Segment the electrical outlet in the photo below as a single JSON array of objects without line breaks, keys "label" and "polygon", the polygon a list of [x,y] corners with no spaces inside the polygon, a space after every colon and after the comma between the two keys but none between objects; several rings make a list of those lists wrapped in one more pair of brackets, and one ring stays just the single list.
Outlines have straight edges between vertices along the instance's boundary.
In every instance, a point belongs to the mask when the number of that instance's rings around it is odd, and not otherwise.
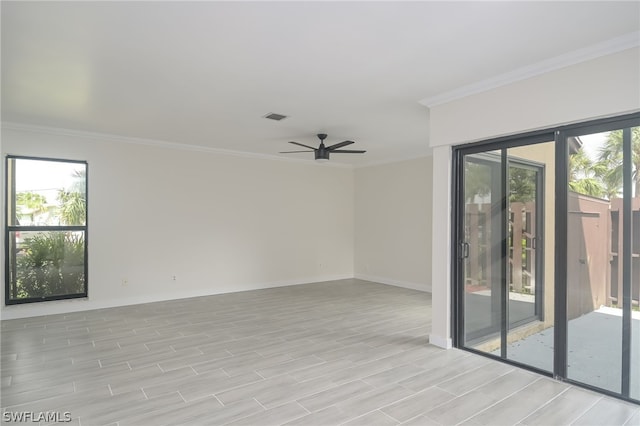
[{"label": "electrical outlet", "polygon": [[172,278],[173,281],[177,281],[177,279],[176,275],[173,275]]},{"label": "electrical outlet", "polygon": [[124,278],[123,277],[121,284],[123,286],[128,286],[128,279]]}]

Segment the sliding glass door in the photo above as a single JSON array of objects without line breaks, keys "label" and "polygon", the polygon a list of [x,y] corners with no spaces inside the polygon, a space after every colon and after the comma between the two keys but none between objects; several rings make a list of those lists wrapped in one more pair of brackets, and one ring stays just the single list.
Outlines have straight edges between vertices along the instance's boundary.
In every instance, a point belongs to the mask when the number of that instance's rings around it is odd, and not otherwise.
[{"label": "sliding glass door", "polygon": [[638,307],[640,288],[640,182],[637,172],[640,161],[640,127],[632,126],[633,122],[579,128],[566,134],[568,154],[567,211],[566,219],[567,263],[566,277],[567,293],[567,378],[582,383],[636,400],[640,399],[640,350],[640,314]]},{"label": "sliding glass door", "polygon": [[464,206],[463,221],[464,237],[460,244],[464,281],[464,295],[465,341],[472,342],[477,346],[491,351],[500,350],[499,334],[502,320],[501,297],[501,289],[504,278],[502,259],[502,208],[501,157],[499,151],[474,154],[464,157]]},{"label": "sliding glass door", "polygon": [[545,157],[553,157],[553,144],[538,144],[534,150],[516,147],[470,152],[461,157],[462,183],[459,202],[462,207],[458,251],[459,276],[464,284],[460,289],[463,301],[463,320],[462,325],[465,345],[479,351],[551,371],[553,338],[552,330],[547,332],[547,342],[540,346],[538,351],[522,350],[519,342],[537,332],[544,330],[545,306],[544,234],[545,208]]},{"label": "sliding glass door", "polygon": [[608,119],[510,138],[504,138],[454,149],[454,281],[454,345],[629,400],[640,402],[640,113],[616,119]]}]

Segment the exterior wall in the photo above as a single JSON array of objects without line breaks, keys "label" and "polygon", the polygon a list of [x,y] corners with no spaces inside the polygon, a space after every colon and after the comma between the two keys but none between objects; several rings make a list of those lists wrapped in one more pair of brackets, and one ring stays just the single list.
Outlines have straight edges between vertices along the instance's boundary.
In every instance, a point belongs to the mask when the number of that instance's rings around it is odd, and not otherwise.
[{"label": "exterior wall", "polygon": [[554,245],[555,233],[555,144],[552,142],[509,149],[509,155],[512,156],[536,162],[545,165],[544,174],[544,240],[544,266],[545,270],[544,279],[544,322],[545,326],[549,326],[553,325],[554,317],[554,299],[555,249]]},{"label": "exterior wall", "polygon": [[88,198],[89,254],[88,299],[81,299],[7,306],[1,303],[2,319],[41,315],[253,289],[353,277],[354,229],[354,170],[309,163],[238,157],[210,152],[196,152],[158,146],[127,143],[116,138],[84,137],[78,135],[11,130],[4,128],[2,136],[2,154],[88,160]]},{"label": "exterior wall", "polygon": [[355,276],[362,279],[426,291],[431,291],[431,217],[432,201],[430,189],[432,185],[432,157],[426,157],[418,159],[356,169],[355,174]]}]

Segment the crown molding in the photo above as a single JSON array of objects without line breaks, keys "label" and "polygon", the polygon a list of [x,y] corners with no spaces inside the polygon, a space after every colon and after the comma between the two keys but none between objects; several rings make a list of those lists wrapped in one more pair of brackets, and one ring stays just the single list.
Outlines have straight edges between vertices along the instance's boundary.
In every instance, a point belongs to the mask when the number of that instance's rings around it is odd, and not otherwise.
[{"label": "crown molding", "polygon": [[272,155],[208,147],[198,145],[186,144],[151,139],[130,137],[105,133],[83,131],[71,129],[11,122],[1,122],[2,131],[9,130],[57,136],[80,138],[87,140],[142,145],[185,151],[197,152],[247,158],[259,159],[310,165],[318,167],[326,167],[346,169],[356,169],[401,162],[431,156],[431,153],[395,157],[384,160],[355,165],[332,162],[319,162],[304,159],[283,157]]},{"label": "crown molding", "polygon": [[516,82],[527,79],[563,68],[640,46],[640,31],[637,31],[580,49],[536,63],[493,77],[446,92],[420,100],[419,103],[429,108],[469,96],[487,91]]},{"label": "crown molding", "polygon": [[88,140],[150,146],[168,149],[223,155],[237,157],[267,160],[296,163],[301,164],[311,164],[315,166],[348,169],[353,169],[353,165],[330,162],[319,163],[313,160],[290,158],[273,155],[247,152],[202,146],[201,145],[185,144],[152,139],[131,137],[104,133],[83,131],[70,129],[28,124],[9,122],[2,122],[1,125],[2,130],[9,130],[58,136],[80,138]]}]

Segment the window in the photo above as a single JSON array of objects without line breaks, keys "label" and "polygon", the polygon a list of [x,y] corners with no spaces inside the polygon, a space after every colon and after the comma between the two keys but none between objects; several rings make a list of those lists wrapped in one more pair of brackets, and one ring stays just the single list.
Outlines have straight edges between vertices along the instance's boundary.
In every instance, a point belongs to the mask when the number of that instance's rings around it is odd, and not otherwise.
[{"label": "window", "polygon": [[6,231],[5,240],[6,263],[5,304],[13,304],[83,297],[87,297],[87,162],[8,156],[6,160]]}]

